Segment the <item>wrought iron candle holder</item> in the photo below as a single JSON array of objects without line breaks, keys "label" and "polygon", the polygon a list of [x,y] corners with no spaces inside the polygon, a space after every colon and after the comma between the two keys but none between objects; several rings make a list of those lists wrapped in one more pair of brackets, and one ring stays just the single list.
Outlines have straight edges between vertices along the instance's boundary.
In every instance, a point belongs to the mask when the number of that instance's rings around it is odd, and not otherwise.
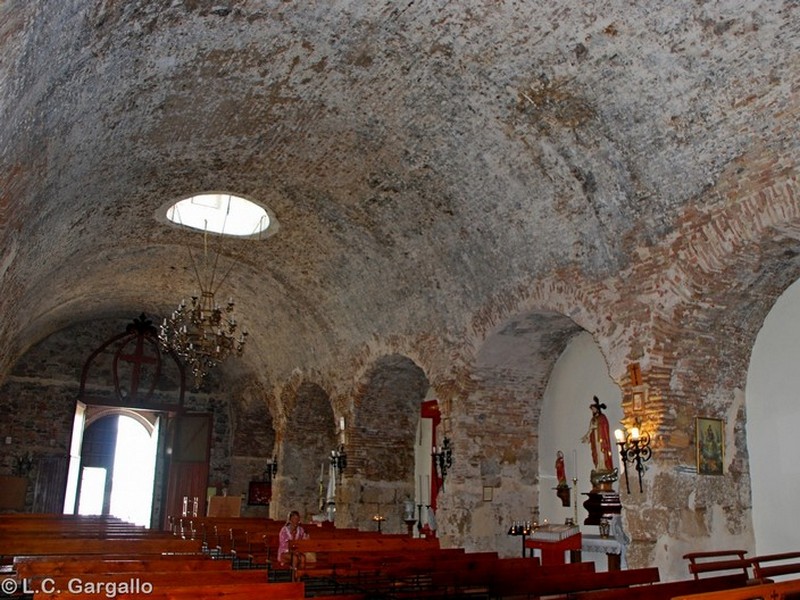
[{"label": "wrought iron candle holder", "polygon": [[336,472],[340,478],[347,465],[347,455],[343,444],[340,444],[336,450],[332,450],[331,453],[330,461]]},{"label": "wrought iron candle holder", "polygon": [[442,446],[438,448],[435,445],[432,450],[432,457],[438,474],[438,478],[441,482],[441,489],[444,489],[444,481],[448,471],[452,466],[453,459],[452,454],[452,446],[448,437],[443,438]]},{"label": "wrought iron candle holder", "polygon": [[[631,428],[630,432],[624,432],[618,428],[615,432],[615,436],[620,450],[620,456],[623,463],[626,464],[634,465],[638,475],[640,494],[643,490],[642,477],[645,468],[644,463],[650,459],[652,455],[650,444],[650,435],[638,427]],[[628,476],[628,470],[626,466],[625,471],[625,477],[627,493],[631,494]]]}]

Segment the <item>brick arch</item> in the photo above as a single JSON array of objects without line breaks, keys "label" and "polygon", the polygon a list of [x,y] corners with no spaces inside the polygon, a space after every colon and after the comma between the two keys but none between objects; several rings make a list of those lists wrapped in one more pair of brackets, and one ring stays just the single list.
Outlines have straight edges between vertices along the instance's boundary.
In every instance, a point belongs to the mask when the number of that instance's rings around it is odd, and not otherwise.
[{"label": "brick arch", "polygon": [[280,434],[279,467],[275,498],[276,507],[273,515],[283,515],[294,509],[300,510],[304,518],[319,511],[319,478],[322,470],[326,478],[329,452],[336,445],[336,432],[334,426],[334,417],[329,395],[320,385],[307,381],[302,381],[297,386],[286,389],[282,395],[282,402],[286,409],[286,419]]},{"label": "brick arch", "polygon": [[[536,455],[536,440],[531,437],[537,433],[542,399],[555,363],[573,338],[585,330],[568,316],[551,310],[531,310],[511,316],[491,330],[477,350],[471,376],[472,385],[464,388],[467,392],[451,407],[455,414],[473,415],[465,427],[454,433],[456,445],[466,449],[468,443],[489,474],[493,469],[504,470],[518,481],[533,485],[538,479],[538,463]],[[503,451],[487,461],[480,458],[487,450],[474,445],[474,440],[486,439],[486,429],[493,432],[492,439]],[[502,406],[502,414],[496,413],[495,406]]]},{"label": "brick arch", "polygon": [[[800,275],[800,189],[795,175],[777,179],[770,177],[774,165],[752,155],[724,178],[709,196],[706,212],[694,211],[673,234],[671,244],[651,253],[653,258],[630,275],[649,292],[639,295],[640,314],[649,316],[644,366],[645,376],[667,407],[658,417],[664,446],[659,454],[661,461],[691,465],[694,461],[692,441],[694,422],[681,407],[692,407],[691,415],[700,410],[712,416],[737,418],[732,390],[744,390],[751,350],[765,318],[777,299]],[[736,446],[744,454],[744,441],[741,435]],[[727,199],[737,196],[735,204]]]},{"label": "brick arch", "polygon": [[395,479],[412,481],[414,465],[413,460],[413,438],[419,414],[419,407],[429,388],[429,382],[423,370],[413,361],[405,356],[394,354],[378,358],[364,376],[357,392],[353,407],[354,429],[348,431],[348,447],[353,469],[367,480]]},{"label": "brick arch", "polygon": [[[780,172],[773,161],[754,153],[731,165],[714,188],[683,216],[665,244],[637,250],[648,257],[621,277],[618,297],[605,307],[605,312],[634,323],[618,341],[617,366],[640,359],[644,382],[649,385],[650,399],[643,418],[654,437],[654,453],[646,474],[645,493],[626,506],[634,544],[629,553],[630,564],[637,565],[659,561],[678,571],[683,551],[718,535],[732,536],[730,542],[746,547],[752,542],[752,524],[746,519],[724,520],[714,515],[747,515],[751,509],[749,494],[741,492],[750,488],[748,456],[745,435],[745,386],[752,347],[766,315],[782,292],[800,276],[800,193],[795,172]],[[726,455],[724,477],[695,477],[695,416],[719,417],[725,421]],[[680,516],[690,509],[696,516],[696,530],[689,535],[681,529]],[[624,388],[630,389],[622,369],[616,370]]]},{"label": "brick arch", "polygon": [[343,506],[337,506],[337,518],[344,517],[351,524],[369,527],[371,517],[379,510],[387,516],[384,531],[400,532],[406,529],[400,519],[400,504],[403,498],[414,495],[414,450],[421,405],[429,390],[430,384],[424,371],[411,359],[398,353],[378,357],[366,371],[355,391],[346,432],[346,447],[348,455],[348,465],[343,485],[348,489]]}]

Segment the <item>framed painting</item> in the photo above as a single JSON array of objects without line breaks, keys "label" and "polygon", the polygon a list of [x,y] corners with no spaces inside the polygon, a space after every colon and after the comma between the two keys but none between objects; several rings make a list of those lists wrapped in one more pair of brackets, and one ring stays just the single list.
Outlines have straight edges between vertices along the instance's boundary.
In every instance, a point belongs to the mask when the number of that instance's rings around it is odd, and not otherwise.
[{"label": "framed painting", "polygon": [[648,390],[647,386],[638,386],[632,389],[632,409],[635,411],[639,411],[643,410],[647,402],[648,396]]},{"label": "framed painting", "polygon": [[267,481],[249,481],[248,498],[248,505],[255,506],[264,506],[269,504],[271,499],[271,482]]},{"label": "framed painting", "polygon": [[724,422],[720,419],[701,417],[696,417],[696,450],[697,472],[702,475],[722,475],[724,462]]}]

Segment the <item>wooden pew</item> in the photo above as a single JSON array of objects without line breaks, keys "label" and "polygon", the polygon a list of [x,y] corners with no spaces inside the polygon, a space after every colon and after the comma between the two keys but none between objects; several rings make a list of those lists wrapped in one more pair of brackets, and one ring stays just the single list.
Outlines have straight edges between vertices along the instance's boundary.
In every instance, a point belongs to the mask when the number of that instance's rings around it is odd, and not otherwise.
[{"label": "wooden pew", "polygon": [[747,576],[741,573],[732,574],[695,579],[639,585],[623,588],[573,593],[567,597],[571,600],[670,600],[679,595],[732,589],[745,586],[748,580]]},{"label": "wooden pew", "polygon": [[292,541],[289,549],[291,553],[306,555],[313,554],[315,558],[314,562],[307,562],[305,567],[295,571],[294,578],[330,576],[336,569],[343,570],[354,560],[365,560],[382,552],[391,552],[409,555],[415,552],[439,548],[438,539],[413,538],[406,536],[397,536],[377,534],[372,536],[363,536],[343,538],[338,537],[326,539],[314,538]]},{"label": "wooden pew", "polygon": [[800,573],[800,552],[788,552],[755,556],[750,559],[753,566],[754,577],[758,582],[765,583],[773,581],[775,577],[796,576]]},{"label": "wooden pew", "polygon": [[419,588],[425,585],[431,588],[455,588],[470,585],[484,585],[492,573],[491,565],[495,564],[499,559],[496,553],[491,552],[479,553],[467,553],[462,549],[453,548],[401,554],[391,553],[363,556],[345,564],[337,565],[325,576],[332,582],[341,587],[354,587],[359,589],[380,590],[390,590],[405,586],[413,585]]},{"label": "wooden pew", "polygon": [[186,572],[201,572],[217,571],[232,572],[232,564],[224,561],[215,561],[203,556],[189,557],[176,555],[168,556],[151,556],[137,557],[130,555],[126,558],[110,558],[105,556],[79,555],[69,557],[40,555],[33,557],[16,557],[13,567],[16,573],[23,578],[78,574],[99,574],[113,572],[127,572],[132,573],[154,571],[168,571],[179,573],[184,577]]},{"label": "wooden pew", "polygon": [[81,581],[72,588],[58,591],[45,590],[36,592],[33,596],[34,600],[97,600],[101,598],[111,597],[123,600],[136,598],[158,600],[208,600],[221,598],[227,600],[252,600],[256,597],[260,600],[300,600],[305,598],[305,589],[303,583],[234,583],[219,585],[206,585],[202,583],[191,585],[164,585],[147,587],[144,578],[136,587],[130,586],[126,588],[116,585],[112,582],[96,581]]},{"label": "wooden pew", "polygon": [[146,589],[145,586],[151,586],[154,591],[189,583],[207,586],[217,586],[248,583],[267,583],[265,571],[245,570],[214,570],[199,572],[198,571],[149,571],[63,574],[50,576],[38,576],[24,579],[26,591],[31,592],[42,590],[46,592],[53,590],[68,590],[79,581],[98,585],[102,582],[105,587],[113,585],[120,590],[124,584],[130,589]]},{"label": "wooden pew", "polygon": [[[494,590],[495,597],[518,596],[547,596],[570,595],[580,592],[599,590],[627,588],[634,585],[651,584],[658,582],[660,578],[657,567],[646,568],[601,572],[577,573],[557,573],[552,575],[540,576],[533,574],[527,578],[515,580],[505,580],[498,582]],[[567,565],[558,565],[562,567]]]},{"label": "wooden pew", "polygon": [[674,597],[673,600],[788,600],[797,600],[800,596],[800,579],[785,581],[751,585],[738,588],[694,594],[687,594]]},{"label": "wooden pew", "polygon": [[501,597],[498,593],[504,582],[510,579],[516,581],[540,577],[563,576],[594,572],[594,563],[569,563],[565,565],[541,565],[538,558],[499,558],[496,553],[461,553],[444,554],[438,558],[420,557],[419,553],[407,554],[396,562],[389,562],[372,566],[352,565],[352,571],[343,570],[330,576],[331,581],[343,586],[364,590],[376,597],[442,598],[455,598],[479,595],[486,597]]},{"label": "wooden pew", "polygon": [[741,571],[747,579],[749,576],[749,570],[751,566],[751,560],[744,558],[748,551],[737,549],[732,549],[728,550],[723,550],[694,552],[685,554],[683,558],[689,561],[689,571],[695,580],[700,579],[702,574],[707,574],[711,573],[717,576],[732,571]]},{"label": "wooden pew", "polygon": [[475,569],[464,568],[461,572],[455,573],[454,585],[456,591],[469,591],[480,590],[482,585],[487,586],[487,591],[494,597],[501,597],[503,591],[508,589],[509,581],[521,581],[532,582],[539,579],[545,580],[552,577],[577,577],[595,573],[595,564],[591,562],[579,562],[554,565],[540,565],[540,558],[517,558],[502,558],[492,562],[478,564]]},{"label": "wooden pew", "polygon": [[[199,552],[200,540],[185,540],[170,533],[166,536],[136,529],[119,528],[112,532],[106,528],[104,522],[80,519],[67,519],[65,524],[58,519],[27,519],[27,527],[12,526],[6,521],[5,533],[0,530],[0,540],[14,543],[11,551],[4,546],[3,552],[32,551],[27,555],[14,554],[13,572],[20,582],[37,589],[34,599],[109,597],[109,591],[115,598],[197,599],[224,598],[231,600],[258,598],[280,600],[304,598],[306,589],[302,583],[267,583],[266,572],[233,570],[231,562],[214,560]],[[351,595],[349,600],[363,600],[363,595]],[[30,537],[24,531],[33,532]]]},{"label": "wooden pew", "polygon": [[2,538],[0,553],[5,556],[60,554],[134,554],[138,555],[149,554],[202,554],[202,547],[197,540],[186,540],[174,537],[116,537],[112,538],[72,537],[56,537],[38,536],[36,537],[22,537],[11,539]]}]

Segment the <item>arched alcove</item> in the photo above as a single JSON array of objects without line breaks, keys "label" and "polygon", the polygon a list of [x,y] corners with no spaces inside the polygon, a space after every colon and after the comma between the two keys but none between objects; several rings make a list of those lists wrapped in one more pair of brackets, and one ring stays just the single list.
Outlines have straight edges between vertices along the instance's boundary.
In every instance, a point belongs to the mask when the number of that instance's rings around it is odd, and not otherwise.
[{"label": "arched alcove", "polygon": [[[597,526],[582,525],[588,514],[583,505],[587,493],[591,490],[590,473],[593,467],[590,448],[581,438],[587,433],[591,417],[590,405],[594,396],[607,406],[604,412],[612,430],[618,426],[623,416],[621,390],[609,375],[608,366],[600,349],[590,334],[584,331],[571,338],[552,369],[543,398],[539,427],[539,519],[562,524],[566,518],[575,518],[584,533],[599,534]],[[555,471],[556,452],[560,450],[564,453],[567,479],[571,489],[569,506],[564,506],[556,494],[557,481]],[[619,492],[623,508],[626,500],[625,485],[619,481],[612,486]],[[586,556],[584,560],[599,560],[598,570],[606,570],[605,557]],[[614,465],[624,477],[616,452],[613,457]],[[634,484],[631,492],[639,494]],[[577,477],[577,490],[573,481]]]},{"label": "arched alcove", "polygon": [[291,510],[298,510],[305,519],[321,511],[320,478],[323,474],[327,478],[329,453],[336,443],[336,432],[333,412],[328,393],[315,383],[302,382],[290,398],[286,398],[287,416],[278,458],[279,469],[274,498],[275,509],[270,512],[276,518],[282,518]]},{"label": "arched alcove", "polygon": [[242,506],[242,516],[268,516],[270,506],[262,504],[262,498],[251,498],[249,492],[251,482],[271,483],[272,472],[267,473],[268,460],[277,458],[276,435],[272,414],[259,386],[246,387],[232,402],[231,413],[231,484],[234,489],[248,491],[247,503]]},{"label": "arched alcove", "polygon": [[753,346],[747,376],[746,395],[746,434],[749,459],[754,534],[757,554],[779,553],[796,550],[797,540],[800,535],[800,525],[791,518],[796,508],[796,499],[800,493],[800,464],[796,458],[800,452],[800,440],[797,435],[800,424],[800,404],[797,399],[800,386],[800,318],[800,280],[791,285],[778,299],[766,317]]},{"label": "arched alcove", "polygon": [[[571,318],[555,312],[542,310],[511,315],[491,331],[479,348],[465,394],[452,403],[453,436],[455,460],[446,493],[440,496],[437,516],[440,532],[448,544],[461,545],[473,550],[496,550],[505,555],[520,555],[520,539],[506,535],[514,520],[531,520],[540,501],[539,456],[540,415],[545,391],[555,364],[569,343],[582,330]],[[581,415],[582,427],[588,425],[589,410],[586,404]]]},{"label": "arched alcove", "polygon": [[377,359],[364,378],[353,408],[354,427],[348,429],[347,449],[348,459],[346,505],[337,507],[338,515],[345,509],[351,523],[363,529],[376,526],[370,520],[378,513],[386,518],[381,530],[394,533],[405,531],[405,525],[402,520],[402,502],[407,496],[413,498],[415,467],[414,451],[420,413],[420,406],[429,389],[429,382],[423,370],[409,358],[399,355],[389,355]]}]

